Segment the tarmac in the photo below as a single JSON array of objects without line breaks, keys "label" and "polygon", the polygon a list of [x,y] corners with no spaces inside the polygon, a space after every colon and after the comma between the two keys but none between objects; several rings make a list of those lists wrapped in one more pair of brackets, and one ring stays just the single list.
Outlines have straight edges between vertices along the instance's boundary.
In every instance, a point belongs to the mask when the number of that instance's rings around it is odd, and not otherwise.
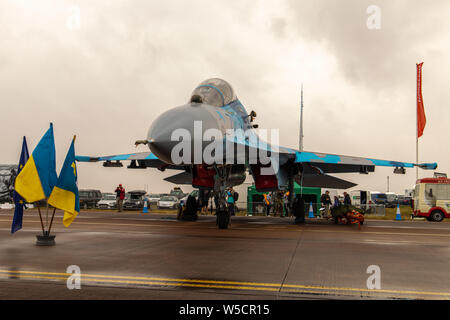
[{"label": "tarmac", "polygon": [[[27,210],[24,215],[23,229],[14,234],[10,233],[13,210],[0,210],[0,299],[168,299],[172,300],[301,299],[450,299],[450,223],[436,223],[425,221],[393,221],[367,220],[360,230],[356,225],[335,225],[331,222],[308,218],[305,225],[295,225],[292,218],[266,217],[233,217],[231,227],[226,230],[218,230],[214,216],[200,216],[197,222],[177,221],[175,214],[163,214],[132,212],[107,212],[95,211],[81,212],[69,229],[62,226],[62,212],[57,212],[52,230],[57,245],[49,247],[36,246],[36,236],[42,232],[37,210]],[[368,289],[369,266],[378,266],[380,271],[380,288]],[[66,283],[76,284],[66,268],[77,265],[81,272],[80,289],[69,289]],[[44,213],[44,223],[48,221]]]}]

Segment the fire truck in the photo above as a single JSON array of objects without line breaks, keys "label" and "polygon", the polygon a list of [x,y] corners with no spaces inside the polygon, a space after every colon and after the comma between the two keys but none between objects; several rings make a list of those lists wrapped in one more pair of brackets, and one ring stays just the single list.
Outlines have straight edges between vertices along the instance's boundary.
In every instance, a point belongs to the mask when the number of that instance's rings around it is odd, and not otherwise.
[{"label": "fire truck", "polygon": [[414,191],[414,195],[413,208],[415,217],[425,217],[427,220],[432,221],[440,222],[445,218],[450,218],[450,178],[424,178],[417,181]]}]

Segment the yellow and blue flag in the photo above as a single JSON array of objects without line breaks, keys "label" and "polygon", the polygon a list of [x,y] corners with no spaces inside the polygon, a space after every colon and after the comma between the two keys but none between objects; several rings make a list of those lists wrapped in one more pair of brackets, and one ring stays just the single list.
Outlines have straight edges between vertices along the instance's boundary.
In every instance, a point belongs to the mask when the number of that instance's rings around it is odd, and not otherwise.
[{"label": "yellow and blue flag", "polygon": [[64,211],[63,224],[68,228],[80,211],[79,198],[77,182],[77,172],[74,147],[75,137],[74,137],[68,152],[59,176],[56,184],[47,202],[54,207]]},{"label": "yellow and blue flag", "polygon": [[[15,206],[14,215],[12,224],[11,229],[11,233],[14,233],[22,228],[23,214],[23,210],[25,205],[25,201],[15,190],[13,195]],[[18,169],[18,174],[21,172],[29,158],[29,154],[26,139],[27,138],[23,137],[22,151],[21,152]]]},{"label": "yellow and blue flag", "polygon": [[15,191],[21,195],[28,203],[36,202],[45,199],[49,197],[57,180],[56,165],[55,145],[54,141],[53,124],[50,124],[50,127],[41,139],[23,168],[16,178],[15,183]]}]

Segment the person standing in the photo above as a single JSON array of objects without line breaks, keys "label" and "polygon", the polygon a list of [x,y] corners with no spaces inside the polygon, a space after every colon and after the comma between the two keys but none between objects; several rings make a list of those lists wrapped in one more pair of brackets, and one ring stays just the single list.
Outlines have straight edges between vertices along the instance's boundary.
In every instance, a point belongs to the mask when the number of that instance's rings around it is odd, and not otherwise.
[{"label": "person standing", "polygon": [[283,201],[284,215],[281,216],[288,217],[289,215],[289,196],[290,192],[288,190],[283,196]]},{"label": "person standing", "polygon": [[122,186],[122,184],[119,184],[115,191],[116,195],[116,199],[118,212],[122,212],[123,206],[123,201],[125,197],[125,190]]},{"label": "person standing", "polygon": [[280,218],[282,216],[283,212],[283,195],[281,191],[277,191],[274,195],[274,216],[277,216],[275,215],[280,214]]},{"label": "person standing", "polygon": [[333,207],[338,207],[340,204],[339,200],[337,196],[334,196],[334,202]]},{"label": "person standing", "polygon": [[265,192],[264,197],[266,208],[266,216],[268,216],[270,215],[270,211],[272,204],[272,195],[271,197],[270,193],[266,193]]},{"label": "person standing", "polygon": [[228,209],[230,216],[234,216],[235,215],[234,210],[235,203],[234,196],[234,192],[232,188],[229,188],[227,191],[227,201]]},{"label": "person standing", "polygon": [[328,189],[321,197],[321,201],[322,205],[325,209],[324,216],[325,218],[329,216],[330,212],[330,207],[332,203],[331,200]]},{"label": "person standing", "polygon": [[350,195],[346,192],[344,192],[344,205],[351,205],[351,200]]}]

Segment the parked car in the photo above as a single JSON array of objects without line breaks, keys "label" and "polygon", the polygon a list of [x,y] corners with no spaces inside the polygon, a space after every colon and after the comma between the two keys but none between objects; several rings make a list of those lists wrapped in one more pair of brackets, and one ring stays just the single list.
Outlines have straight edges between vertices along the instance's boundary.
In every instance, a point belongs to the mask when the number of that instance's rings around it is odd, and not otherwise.
[{"label": "parked car", "polygon": [[161,196],[160,194],[149,194],[147,197],[147,198],[150,204],[151,203],[155,203],[155,204],[160,200]]},{"label": "parked car", "polygon": [[169,195],[172,196],[174,196],[178,198],[179,199],[185,198],[184,197],[188,194],[183,193],[181,189],[182,188],[176,187],[172,190],[171,191]]},{"label": "parked car", "polygon": [[178,206],[179,200],[177,197],[173,196],[164,196],[158,201],[157,205],[158,209],[176,209]]},{"label": "parked car", "polygon": [[90,189],[88,190],[79,190],[80,209],[81,208],[85,209],[92,208],[96,208],[97,204],[102,198],[102,194],[100,190],[94,190]]},{"label": "parked car", "polygon": [[387,197],[385,193],[375,192],[371,192],[371,197],[372,203],[377,204],[386,205],[387,203]]},{"label": "parked car", "polygon": [[131,191],[128,193],[129,197],[124,201],[123,205],[123,209],[128,210],[139,210],[143,209],[144,205],[144,203],[146,200],[146,191],[142,190],[134,190],[136,191]]},{"label": "parked car", "polygon": [[102,198],[97,204],[97,208],[102,209],[113,209],[117,208],[117,204],[116,195],[112,193],[106,193],[104,194],[103,194]]},{"label": "parked car", "polygon": [[405,196],[401,204],[409,206],[413,205],[412,204],[412,197],[408,196]]},{"label": "parked car", "polygon": [[398,197],[398,195],[392,192],[387,192],[386,194],[385,192],[386,198],[386,207],[391,208],[393,208],[397,206],[399,202]]}]

